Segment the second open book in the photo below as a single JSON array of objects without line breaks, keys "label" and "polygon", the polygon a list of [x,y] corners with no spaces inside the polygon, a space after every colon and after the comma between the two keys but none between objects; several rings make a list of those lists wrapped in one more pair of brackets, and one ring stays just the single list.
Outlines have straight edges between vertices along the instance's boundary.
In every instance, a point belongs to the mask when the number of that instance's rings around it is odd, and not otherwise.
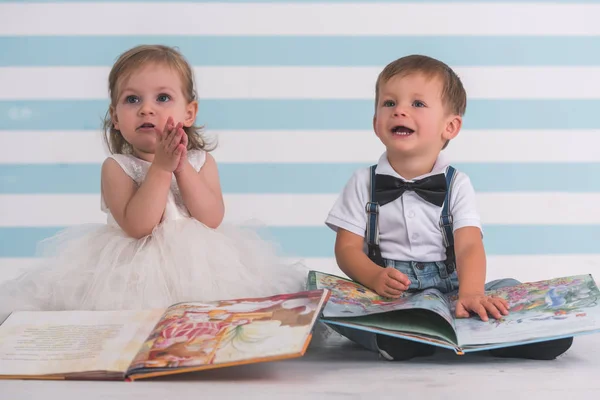
[{"label": "second open book", "polygon": [[67,311],[13,312],[0,326],[0,379],[69,379],[130,380],[245,364],[299,357],[303,355],[311,339],[313,328],[319,314],[329,295],[328,290],[316,290],[261,298],[224,300],[212,302],[190,302],[176,304],[166,309],[130,311]]},{"label": "second open book", "polygon": [[311,270],[309,277],[309,289],[330,289],[331,296],[323,311],[321,319],[328,324],[342,326],[426,343],[454,350],[457,354],[555,339],[600,331],[600,292],[591,275],[580,275],[526,283],[493,291],[487,294],[504,297],[510,304],[510,313],[499,320],[491,318],[486,323],[477,317],[455,319],[456,295],[446,296],[434,288],[407,294],[396,300],[386,299],[357,283],[337,276]]}]

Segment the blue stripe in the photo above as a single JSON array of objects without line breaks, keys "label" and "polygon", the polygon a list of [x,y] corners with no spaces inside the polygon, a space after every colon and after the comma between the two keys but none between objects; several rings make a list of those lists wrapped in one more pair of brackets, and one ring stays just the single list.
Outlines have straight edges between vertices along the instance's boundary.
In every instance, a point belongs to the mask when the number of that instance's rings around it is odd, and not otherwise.
[{"label": "blue stripe", "polygon": [[[600,254],[600,226],[581,226],[577,225],[557,226],[514,226],[490,225],[484,227],[486,235],[484,239],[488,255],[576,254]],[[285,256],[312,257],[333,257],[334,234],[329,228],[324,227],[271,227],[263,231],[265,238],[277,241],[282,247]],[[57,232],[60,228],[32,228],[0,228],[0,257],[34,257],[36,253],[36,243],[43,239],[52,235]]]},{"label": "blue stripe", "polygon": [[[323,4],[348,3],[368,3],[370,0],[178,0],[178,2],[191,3],[268,3],[276,4],[279,3],[288,4],[319,3]],[[95,3],[99,0],[0,0],[0,3],[26,3],[30,4],[41,3]],[[527,3],[558,3],[579,4],[600,3],[600,0],[528,0]],[[169,0],[103,0],[102,3],[134,3],[138,2],[151,3],[167,3]],[[377,3],[415,3],[415,0],[377,0]],[[460,3],[498,3],[498,0],[465,0]],[[427,0],[427,3],[456,3],[458,0]]]},{"label": "blue stripe", "polygon": [[[370,164],[346,163],[319,164],[315,163],[265,163],[261,164],[229,163],[220,163],[219,170],[224,193],[235,194],[272,193],[311,194],[339,194],[354,171]],[[591,193],[600,192],[600,179],[592,179],[600,175],[600,163],[459,163],[453,165],[459,170],[468,174],[477,192],[570,192]],[[0,194],[98,194],[100,186],[100,164],[0,164]]]},{"label": "blue stripe", "polygon": [[373,66],[382,67],[394,59],[408,54],[419,53],[438,58],[452,66],[575,66],[600,65],[600,36],[578,37],[546,36],[541,37],[525,36],[449,36],[442,36],[258,36],[52,36],[0,37],[0,66],[111,66],[122,51],[143,43],[159,43],[178,47],[194,66]]},{"label": "blue stripe", "polygon": [[[372,130],[373,100],[231,100],[209,99],[200,101],[198,121],[209,129],[254,130]],[[600,100],[473,100],[468,103],[463,129],[600,129],[600,122],[597,113],[600,108]],[[100,128],[102,119],[107,110],[108,100],[40,100],[26,101],[0,101],[0,130],[92,130]]]}]

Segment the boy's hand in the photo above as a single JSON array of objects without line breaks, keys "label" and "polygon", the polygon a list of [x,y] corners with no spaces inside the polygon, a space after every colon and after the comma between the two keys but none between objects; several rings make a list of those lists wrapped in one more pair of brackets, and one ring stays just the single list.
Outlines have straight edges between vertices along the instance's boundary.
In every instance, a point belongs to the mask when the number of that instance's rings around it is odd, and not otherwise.
[{"label": "boy's hand", "polygon": [[508,315],[508,304],[504,299],[497,297],[492,297],[481,294],[466,294],[464,295],[459,295],[456,305],[456,317],[461,318],[467,318],[470,316],[469,311],[476,313],[484,321],[488,321],[488,313],[496,319],[500,319],[504,315]]},{"label": "boy's hand", "polygon": [[383,297],[394,298],[399,298],[403,292],[407,290],[410,284],[408,276],[391,267],[389,268],[381,268],[381,270],[376,276],[372,285],[372,289],[379,295]]}]

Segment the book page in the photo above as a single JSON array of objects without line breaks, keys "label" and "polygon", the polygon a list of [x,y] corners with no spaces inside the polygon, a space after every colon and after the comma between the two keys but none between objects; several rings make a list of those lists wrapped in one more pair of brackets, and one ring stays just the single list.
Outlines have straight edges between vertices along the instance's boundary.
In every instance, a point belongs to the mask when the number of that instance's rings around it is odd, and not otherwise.
[{"label": "book page", "polygon": [[186,302],[170,307],[154,328],[143,346],[131,364],[129,375],[144,374],[171,369],[200,368],[204,369],[241,363],[263,361],[280,357],[300,356],[306,348],[314,325],[321,309],[329,294],[327,291],[318,290],[262,298],[227,300],[203,303],[197,302]]},{"label": "book page", "polygon": [[315,271],[311,271],[309,275],[309,287],[319,289],[325,288],[331,291],[331,296],[323,312],[323,318],[351,318],[393,311],[413,309],[422,309],[434,312],[443,318],[450,326],[454,328],[454,319],[449,309],[450,305],[445,296],[435,289],[427,289],[423,291],[414,293],[406,293],[398,299],[393,300],[379,296],[377,293],[363,286],[356,282],[333,275]]},{"label": "book page", "polygon": [[[488,322],[483,322],[477,317],[456,320],[456,326],[459,344],[464,347],[517,342],[542,338],[555,337],[596,330],[600,330],[600,293],[594,281],[590,275],[574,276],[521,284],[513,287],[502,288],[487,293],[505,298],[509,303],[509,315],[503,317],[499,320],[490,318]],[[452,305],[454,309],[455,298]]]},{"label": "book page", "polygon": [[434,338],[452,346],[457,347],[457,337],[452,327],[442,318],[421,309],[409,309],[411,310],[394,311],[381,314],[373,314],[364,316],[349,318],[333,318],[329,320],[334,324],[341,322],[341,325],[359,328],[362,326],[372,328],[372,331],[391,332],[399,334],[412,334],[413,336],[425,338]]},{"label": "book page", "polygon": [[0,327],[0,375],[19,376],[59,375],[92,371],[109,371],[124,372],[163,312],[158,310],[150,311],[56,311],[34,312],[16,312],[10,315]]}]

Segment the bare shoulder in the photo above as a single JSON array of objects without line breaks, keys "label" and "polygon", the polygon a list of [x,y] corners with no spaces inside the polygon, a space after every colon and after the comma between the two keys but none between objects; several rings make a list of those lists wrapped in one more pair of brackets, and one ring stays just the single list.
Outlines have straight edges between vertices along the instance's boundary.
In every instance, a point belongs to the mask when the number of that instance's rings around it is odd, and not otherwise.
[{"label": "bare shoulder", "polygon": [[212,154],[208,152],[206,152],[205,155],[206,159],[205,161],[205,165],[209,165],[216,168],[216,161]]},{"label": "bare shoulder", "polygon": [[118,205],[114,203],[119,203],[119,205],[129,199],[135,191],[136,185],[133,179],[125,172],[120,164],[115,159],[108,157],[103,163],[101,169],[101,188],[102,194],[109,207],[114,209]]},{"label": "bare shoulder", "polygon": [[101,173],[102,181],[111,180],[118,180],[123,179],[124,181],[127,179],[133,183],[133,181],[127,174],[119,163],[115,159],[111,157],[107,157],[104,161],[101,168]]}]

